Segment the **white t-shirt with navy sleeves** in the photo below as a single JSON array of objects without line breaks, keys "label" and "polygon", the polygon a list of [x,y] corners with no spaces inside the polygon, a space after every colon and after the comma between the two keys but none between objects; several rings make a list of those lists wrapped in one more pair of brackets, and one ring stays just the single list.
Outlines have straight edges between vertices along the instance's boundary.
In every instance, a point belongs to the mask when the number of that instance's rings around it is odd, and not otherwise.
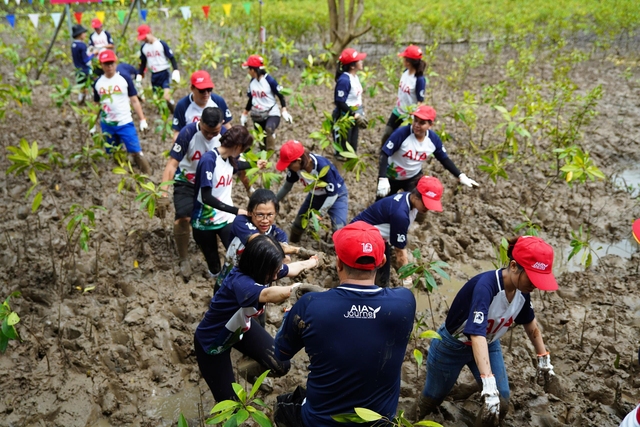
[{"label": "white t-shirt with navy sleeves", "polygon": [[276,101],[276,94],[278,94],[282,88],[273,77],[268,74],[264,74],[260,79],[253,78],[249,85],[248,96],[251,96],[252,108],[261,111],[269,111],[269,116],[280,116],[280,109]]},{"label": "white t-shirt with navy sleeves", "polygon": [[407,180],[413,178],[422,171],[422,165],[432,153],[440,162],[448,158],[446,151],[439,136],[431,130],[428,131],[423,141],[421,142],[417,140],[410,124],[399,128],[393,132],[381,150],[388,156],[387,174],[387,178],[398,180]]},{"label": "white t-shirt with navy sleeves", "polygon": [[223,124],[229,123],[232,119],[232,114],[225,100],[217,94],[211,93],[211,95],[204,107],[201,107],[193,101],[193,94],[190,94],[181,99],[176,105],[172,126],[172,129],[179,131],[188,124],[193,123],[200,120],[204,108],[211,107],[219,108],[224,114]]},{"label": "white t-shirt with navy sleeves", "polygon": [[133,121],[131,112],[130,97],[138,94],[130,77],[116,73],[113,77],[109,78],[104,75],[97,79],[94,85],[94,100],[100,103],[101,111],[100,118],[101,122],[111,126],[121,126]]}]

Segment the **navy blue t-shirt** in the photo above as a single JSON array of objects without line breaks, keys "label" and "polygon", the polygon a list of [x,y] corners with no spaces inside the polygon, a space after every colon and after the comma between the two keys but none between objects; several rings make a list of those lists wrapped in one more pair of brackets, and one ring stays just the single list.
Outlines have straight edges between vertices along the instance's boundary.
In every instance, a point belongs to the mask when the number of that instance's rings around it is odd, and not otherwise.
[{"label": "navy blue t-shirt", "polygon": [[120,62],[117,66],[116,71],[122,75],[127,76],[131,79],[135,79],[135,77],[137,73],[137,69],[133,66],[131,64]]},{"label": "navy blue t-shirt", "polygon": [[[344,181],[336,167],[328,160],[324,157],[313,153],[309,155],[312,165],[311,175],[317,175],[324,167],[329,166],[328,172],[320,180],[328,184],[324,187],[317,187],[314,193],[316,195],[324,195],[331,196],[335,194],[341,194],[347,190]],[[287,182],[294,183],[300,180],[305,186],[312,182],[307,180],[303,177],[301,172],[295,172],[288,170],[286,178]]]},{"label": "navy blue t-shirt", "polygon": [[395,415],[400,391],[401,371],[407,344],[412,330],[416,307],[415,298],[409,289],[344,284],[325,292],[304,294],[287,314],[275,339],[275,354],[281,360],[289,360],[304,347],[310,359],[306,401],[302,407],[302,417],[305,425],[314,427],[333,426],[353,426],[334,421],[330,415],[354,412],[354,407],[365,407],[389,418]]},{"label": "navy blue t-shirt", "polygon": [[87,55],[87,45],[83,42],[79,40],[74,40],[71,46],[72,57],[74,65],[77,69],[83,71],[87,75],[91,74],[91,69],[90,65],[91,57]]},{"label": "navy blue t-shirt", "polygon": [[[243,247],[246,246],[248,239],[251,235],[259,233],[258,229],[252,222],[250,216],[244,215],[237,215],[232,224],[231,236],[231,240],[238,238]],[[287,234],[281,229],[274,224],[263,234],[274,237],[279,243],[287,243],[288,241]]]},{"label": "navy blue t-shirt", "polygon": [[402,249],[407,245],[407,234],[410,226],[417,214],[417,210],[411,208],[409,199],[410,193],[405,192],[394,195],[388,196],[376,202],[352,219],[352,223],[358,221],[363,221],[378,228],[383,238],[395,248]]}]

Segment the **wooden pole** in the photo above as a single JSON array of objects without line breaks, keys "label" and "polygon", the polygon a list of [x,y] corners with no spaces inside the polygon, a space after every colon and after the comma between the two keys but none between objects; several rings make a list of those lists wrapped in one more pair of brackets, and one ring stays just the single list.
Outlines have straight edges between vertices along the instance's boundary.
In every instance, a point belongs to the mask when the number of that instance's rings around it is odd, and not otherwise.
[{"label": "wooden pole", "polygon": [[63,11],[63,14],[60,19],[57,26],[54,34],[41,65],[36,75],[36,80],[38,80],[40,76],[46,62],[59,33],[60,30],[64,22],[67,12],[68,4]]},{"label": "wooden pole", "polygon": [[130,21],[131,16],[136,5],[138,5],[140,0],[135,0],[137,1],[132,1],[131,4],[129,11],[121,36],[121,38],[124,38],[128,26]]},{"label": "wooden pole", "polygon": [[70,38],[73,40],[73,31],[72,27],[73,27],[70,9],[69,6],[68,2],[66,5],[65,3],[65,12],[66,14]]}]

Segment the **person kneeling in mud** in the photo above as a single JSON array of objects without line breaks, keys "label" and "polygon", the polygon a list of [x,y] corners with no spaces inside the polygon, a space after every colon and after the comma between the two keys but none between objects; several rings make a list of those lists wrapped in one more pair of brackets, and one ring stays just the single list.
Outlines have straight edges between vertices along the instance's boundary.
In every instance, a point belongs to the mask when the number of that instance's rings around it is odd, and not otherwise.
[{"label": "person kneeling in mud", "polygon": [[522,324],[538,356],[538,373],[543,374],[547,386],[557,382],[549,354],[545,347],[530,300],[530,293],[537,288],[544,291],[554,291],[559,288],[552,271],[554,250],[551,246],[538,237],[522,236],[510,240],[507,253],[510,261],[506,268],[482,273],[474,277],[463,286],[454,299],[444,324],[439,328],[440,340],[432,340],[428,353],[426,383],[418,402],[419,419],[435,411],[452,389],[462,368],[467,365],[482,388],[482,406],[478,421],[483,425],[497,425],[507,412],[510,393],[508,379],[500,344],[500,339],[513,324]]},{"label": "person kneeling in mud", "polygon": [[285,255],[281,245],[272,236],[260,234],[248,242],[241,256],[237,267],[233,268],[211,300],[209,308],[196,330],[194,338],[196,357],[200,371],[217,402],[237,398],[231,385],[235,380],[230,355],[232,347],[259,363],[263,371],[270,369],[272,376],[282,376],[288,372],[291,364],[287,361],[279,361],[274,355],[274,339],[259,323],[256,319],[263,311],[266,303],[279,303],[287,300],[298,285],[286,286],[271,286],[272,282],[287,275],[301,263],[283,264]]}]

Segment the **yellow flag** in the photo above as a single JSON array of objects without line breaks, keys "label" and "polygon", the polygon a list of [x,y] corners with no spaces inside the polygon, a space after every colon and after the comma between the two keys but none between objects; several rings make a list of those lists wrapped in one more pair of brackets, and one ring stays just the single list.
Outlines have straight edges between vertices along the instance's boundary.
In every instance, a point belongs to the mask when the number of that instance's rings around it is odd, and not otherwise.
[{"label": "yellow flag", "polygon": [[226,15],[226,16],[230,16],[232,5],[233,4],[227,3],[222,5],[224,11]]},{"label": "yellow flag", "polygon": [[96,11],[96,16],[104,25],[105,19],[105,12],[103,11]]},{"label": "yellow flag", "polygon": [[121,5],[124,5],[125,4],[125,0],[120,0]]}]

